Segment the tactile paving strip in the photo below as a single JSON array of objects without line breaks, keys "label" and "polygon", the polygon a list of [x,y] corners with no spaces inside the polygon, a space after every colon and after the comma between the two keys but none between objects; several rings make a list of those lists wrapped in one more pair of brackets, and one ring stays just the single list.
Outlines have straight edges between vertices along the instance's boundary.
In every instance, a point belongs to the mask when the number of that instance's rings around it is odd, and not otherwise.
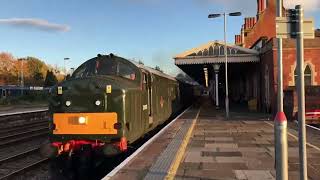
[{"label": "tactile paving strip", "polygon": [[167,147],[161,154],[155,163],[152,165],[144,179],[147,180],[161,180],[165,179],[173,161],[174,161],[177,152],[192,123],[194,118],[195,118],[198,111],[197,109],[192,109],[188,111],[191,112],[189,118],[185,120],[184,124],[183,124],[178,132]]}]

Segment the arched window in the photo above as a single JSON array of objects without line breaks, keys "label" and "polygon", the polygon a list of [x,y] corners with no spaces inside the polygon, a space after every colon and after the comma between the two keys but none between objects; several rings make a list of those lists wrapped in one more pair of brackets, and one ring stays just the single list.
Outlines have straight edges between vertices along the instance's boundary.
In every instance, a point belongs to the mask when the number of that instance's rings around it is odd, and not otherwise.
[{"label": "arched window", "polygon": [[220,55],[224,55],[225,54],[224,51],[224,46],[221,46],[220,49]]},{"label": "arched window", "polygon": [[210,46],[209,50],[209,54],[211,57],[214,53],[213,54],[214,51],[212,46]]},{"label": "arched window", "polygon": [[231,49],[229,48],[227,48],[227,54],[230,55],[231,53]]},{"label": "arched window", "polygon": [[208,49],[205,49],[203,52],[203,56],[208,56],[209,52],[208,53]]},{"label": "arched window", "polygon": [[312,84],[312,73],[311,69],[309,65],[307,65],[305,69],[304,74],[305,85],[307,86],[311,86]]},{"label": "arched window", "polygon": [[214,55],[217,56],[219,55],[219,47],[220,46],[216,45],[214,47]]},{"label": "arched window", "polygon": [[[305,86],[311,86],[312,84],[312,71],[310,66],[308,65],[307,65],[304,71],[304,76]],[[297,67],[294,72],[294,75],[295,79],[294,77],[295,81],[296,86],[297,84],[297,76],[298,78]]]}]

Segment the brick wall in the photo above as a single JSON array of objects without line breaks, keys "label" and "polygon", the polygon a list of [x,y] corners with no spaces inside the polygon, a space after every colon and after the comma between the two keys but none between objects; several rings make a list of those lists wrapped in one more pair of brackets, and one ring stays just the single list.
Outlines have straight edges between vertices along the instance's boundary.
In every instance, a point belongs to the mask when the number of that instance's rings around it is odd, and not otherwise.
[{"label": "brick wall", "polygon": [[[277,106],[277,84],[278,86],[277,75],[278,66],[277,63],[277,45],[275,36],[276,34],[275,30],[276,4],[276,0],[267,0],[267,7],[263,6],[265,0],[257,0],[257,21],[249,17],[245,18],[242,28],[245,33],[244,36],[238,35],[235,36],[235,41],[237,45],[241,45],[247,48],[252,48],[262,37],[266,38],[268,42],[262,47],[260,57],[260,86],[261,90],[259,103],[261,101],[260,109],[264,111],[267,109],[265,102],[265,70],[267,66],[269,70],[270,102],[271,107],[269,108],[273,113],[276,112]],[[295,86],[294,77],[294,71],[296,67],[296,40],[292,39],[283,39],[283,76],[284,90],[288,90],[290,86]],[[320,30],[316,30],[316,38],[312,40],[305,40],[305,65],[309,65],[312,70],[312,85],[320,85]],[[251,25],[253,21],[255,25]],[[282,12],[285,12],[284,7]]]},{"label": "brick wall", "polygon": [[[276,8],[275,3],[276,5],[276,0],[269,0],[266,8],[262,10],[260,5],[261,12],[259,12],[259,4],[257,4],[258,8],[257,15],[257,20],[252,28],[246,29],[245,28],[244,47],[251,48],[260,37],[264,36],[268,38],[269,39],[273,37],[275,37],[276,32],[275,31],[275,16]],[[258,3],[264,3],[264,1],[262,1],[258,0]]]},{"label": "brick wall", "polygon": [[[259,105],[260,109],[261,110],[265,112],[272,112],[274,109],[274,105],[273,105],[276,99],[274,99],[275,95],[274,86],[275,82],[274,81],[275,76],[274,75],[274,62],[272,61],[274,54],[272,48],[272,41],[268,42],[268,43],[271,47],[260,54],[260,100],[261,104]],[[266,76],[268,76],[269,80],[268,82],[269,86],[269,107],[267,107],[266,101]],[[268,73],[268,74],[265,73],[269,72]]]},{"label": "brick wall", "polygon": [[[320,85],[320,37],[316,37],[315,39],[311,40],[305,40],[304,58],[305,66],[309,65],[311,67],[312,71],[312,85],[317,86],[315,85]],[[288,86],[293,86],[295,85],[294,78],[294,71],[296,67],[296,53],[295,40],[290,39],[292,40],[285,40],[283,43],[283,76],[284,86],[285,90]],[[274,54],[274,71],[277,72],[277,47],[275,44],[273,48]],[[277,82],[277,79],[275,79],[275,82]]]},{"label": "brick wall", "polygon": [[[297,96],[297,92],[295,88],[296,87],[288,87],[284,92],[284,112],[285,112],[288,119],[288,120],[292,120],[297,119],[298,103]],[[306,111],[316,109],[320,109],[320,95],[319,97],[320,91],[320,86],[310,86],[305,88],[305,99]]]}]

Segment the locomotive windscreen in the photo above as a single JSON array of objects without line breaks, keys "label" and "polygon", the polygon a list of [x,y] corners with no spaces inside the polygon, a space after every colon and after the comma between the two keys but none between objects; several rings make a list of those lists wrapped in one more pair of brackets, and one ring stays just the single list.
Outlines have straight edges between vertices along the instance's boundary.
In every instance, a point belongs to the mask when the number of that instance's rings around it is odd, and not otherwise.
[{"label": "locomotive windscreen", "polygon": [[121,61],[118,61],[114,59],[110,59],[98,58],[97,59],[93,59],[83,64],[73,73],[72,78],[80,78],[94,76],[119,76],[128,79],[132,80],[136,80],[136,70],[131,66]]}]

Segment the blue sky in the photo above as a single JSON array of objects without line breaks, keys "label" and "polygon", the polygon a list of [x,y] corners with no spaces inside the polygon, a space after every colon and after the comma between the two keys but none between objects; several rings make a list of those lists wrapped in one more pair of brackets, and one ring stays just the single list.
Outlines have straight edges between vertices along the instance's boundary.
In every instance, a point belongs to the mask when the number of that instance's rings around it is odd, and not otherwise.
[{"label": "blue sky", "polygon": [[[40,29],[29,26],[14,26],[4,23],[0,23],[0,51],[9,52],[18,57],[33,56],[37,57],[52,65],[63,66],[63,57],[70,57],[70,62],[67,67],[76,67],[88,59],[99,53],[104,54],[114,53],[127,58],[141,59],[146,65],[153,66],[158,65],[168,73],[176,72],[172,57],[177,54],[211,40],[223,40],[223,18],[211,19],[206,18],[209,13],[219,13],[225,11],[242,11],[244,16],[230,18],[228,24],[228,42],[234,42],[234,35],[239,33],[241,25],[245,16],[256,16],[256,0],[156,0],[58,0],[51,1],[37,0],[30,0],[26,1],[16,0],[1,0],[0,13],[0,20],[14,18],[18,19],[27,18],[41,19],[47,21],[49,27]],[[320,9],[317,4],[316,8],[307,12],[307,16],[314,16],[316,20],[316,27],[320,29]]]}]

